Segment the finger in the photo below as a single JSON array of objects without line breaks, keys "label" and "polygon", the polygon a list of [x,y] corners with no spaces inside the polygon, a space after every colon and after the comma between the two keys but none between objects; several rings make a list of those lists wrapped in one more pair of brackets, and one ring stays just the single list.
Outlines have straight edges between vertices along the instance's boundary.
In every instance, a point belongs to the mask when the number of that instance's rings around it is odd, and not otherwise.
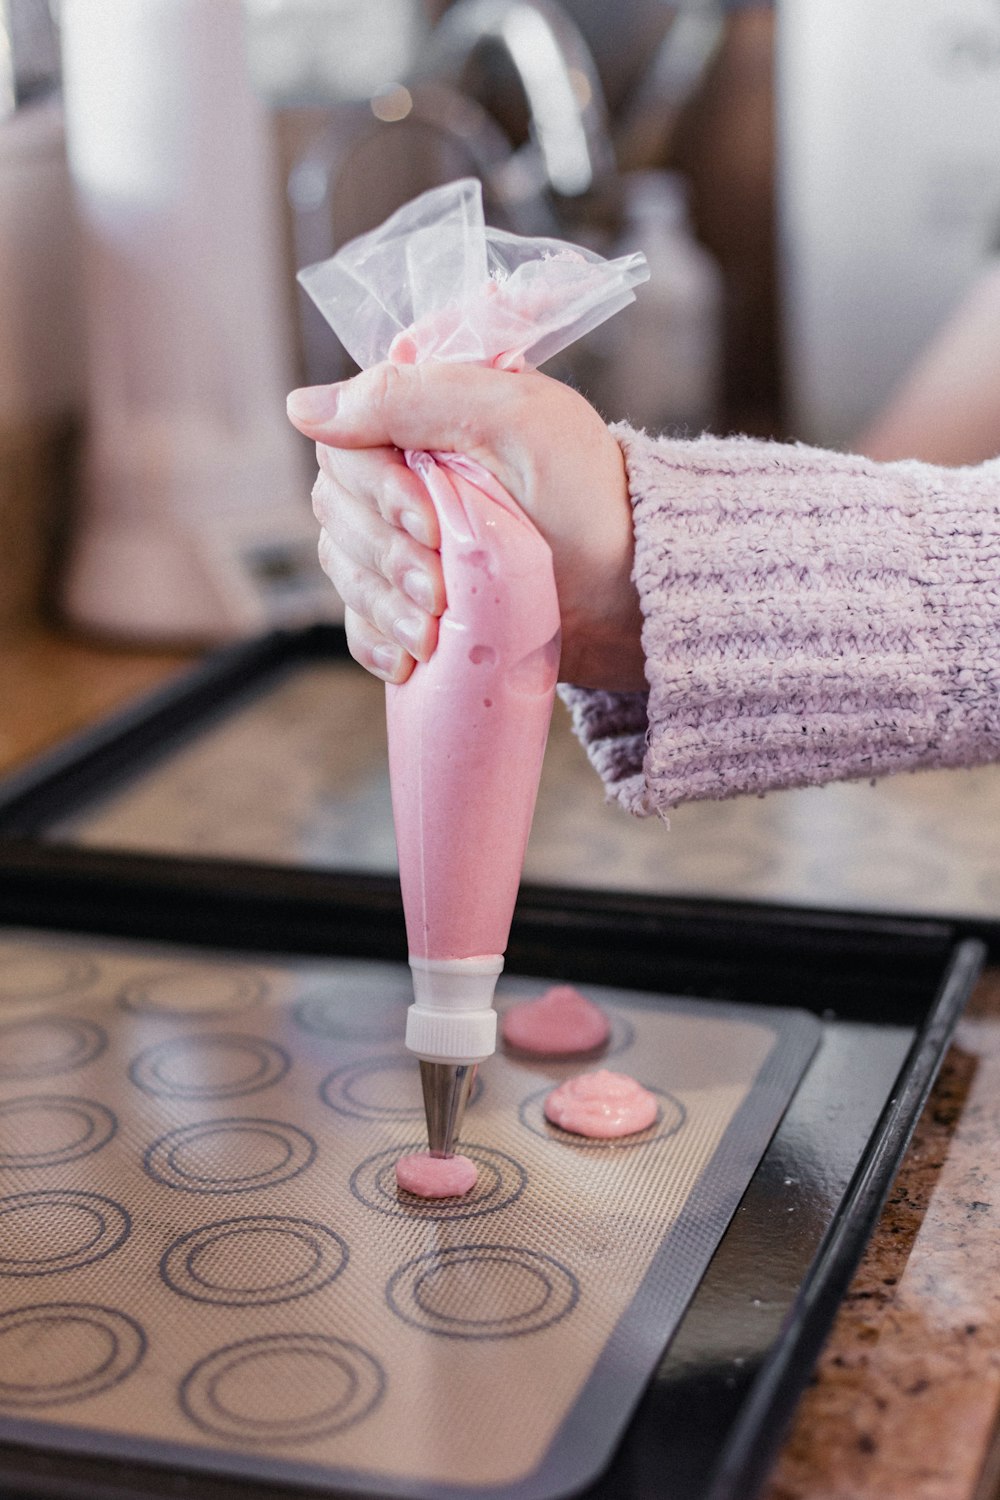
[{"label": "finger", "polygon": [[347,607],[374,627],[380,635],[395,642],[419,661],[429,660],[437,643],[438,625],[436,617],[413,601],[400,589],[389,583],[382,574],[368,568],[334,545],[326,529],[321,532],[318,552],[321,565]]},{"label": "finger", "polygon": [[431,362],[415,365],[380,364],[339,385],[307,388],[292,392],[288,399],[288,414],[299,430],[320,442],[338,448],[369,448],[390,445],[400,449],[417,448],[462,452],[497,446],[496,440],[507,431],[512,414],[526,398],[525,376],[475,365]]},{"label": "finger", "polygon": [[424,547],[408,534],[388,522],[369,505],[322,476],[314,490],[314,510],[321,523],[320,557],[323,568],[336,584],[335,573],[354,565],[381,575],[422,609],[433,615],[442,614],[447,600],[440,554],[432,548]]},{"label": "finger", "polygon": [[[318,442],[316,451],[321,474],[343,490],[362,498],[377,508],[386,521],[401,528],[425,546],[435,548],[440,547],[440,531],[436,514],[424,484],[408,467],[399,450],[385,447],[359,450],[339,450]],[[316,510],[317,517],[324,525],[325,517]],[[318,503],[314,492],[314,510]]]},{"label": "finger", "polygon": [[414,658],[399,645],[383,636],[363,617],[348,609],[345,613],[345,631],[350,654],[363,667],[378,678],[390,683],[399,684],[407,680],[416,664]]}]

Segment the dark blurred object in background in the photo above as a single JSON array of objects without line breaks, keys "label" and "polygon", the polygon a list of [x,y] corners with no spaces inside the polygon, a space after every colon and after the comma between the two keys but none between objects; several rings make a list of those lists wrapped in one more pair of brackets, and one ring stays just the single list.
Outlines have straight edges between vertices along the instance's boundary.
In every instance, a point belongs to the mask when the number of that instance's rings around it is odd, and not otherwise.
[{"label": "dark blurred object in background", "polygon": [[680,170],[689,182],[692,219],[700,238],[719,260],[725,292],[723,386],[719,428],[759,436],[784,436],[787,428],[782,373],[776,231],[775,32],[775,12],[770,5],[748,5],[729,10],[719,44],[679,116],[666,147],[666,162]]},{"label": "dark blurred object in background", "polygon": [[6,631],[31,626],[46,609],[68,512],[82,395],[82,354],[76,250],[61,110],[56,92],[59,80],[58,39],[49,0],[0,0],[0,627]]},{"label": "dark blurred object in background", "polygon": [[0,0],[0,120],[18,107],[40,99],[51,93],[58,85],[60,71],[58,34],[52,0]]}]

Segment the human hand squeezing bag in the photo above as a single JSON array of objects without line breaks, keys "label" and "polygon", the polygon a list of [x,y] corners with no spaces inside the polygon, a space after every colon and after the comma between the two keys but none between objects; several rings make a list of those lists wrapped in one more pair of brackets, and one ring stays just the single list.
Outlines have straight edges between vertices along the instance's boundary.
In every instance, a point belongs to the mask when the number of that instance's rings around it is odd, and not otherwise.
[{"label": "human hand squeezing bag", "polygon": [[[552,543],[562,623],[562,678],[579,684],[626,688],[643,688],[637,595],[631,581],[632,525],[621,451],[597,413],[577,392],[531,369],[633,299],[631,288],[648,274],[639,255],[605,263],[591,252],[550,240],[527,240],[484,227],[478,182],[464,181],[429,193],[301,278],[366,374],[333,386],[294,392],[288,408],[295,425],[317,441],[320,471],[314,491],[322,563],[344,600],[348,642],[358,662],[388,682],[399,683],[434,651],[445,598],[438,519],[426,488],[406,465],[404,449],[463,453],[494,475]],[[517,381],[505,372],[527,370]]]}]

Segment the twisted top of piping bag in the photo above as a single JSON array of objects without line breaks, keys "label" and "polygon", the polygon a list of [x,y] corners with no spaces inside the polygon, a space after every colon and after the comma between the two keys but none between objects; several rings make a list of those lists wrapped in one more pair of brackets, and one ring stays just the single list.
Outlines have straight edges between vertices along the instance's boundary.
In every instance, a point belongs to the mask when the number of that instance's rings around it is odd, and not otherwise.
[{"label": "twisted top of piping bag", "polygon": [[520,236],[485,225],[480,181],[469,177],[429,190],[403,206],[378,227],[345,244],[332,258],[300,270],[297,277],[358,365],[364,369],[387,358],[408,364],[427,359],[500,365],[507,368],[537,367],[634,300],[633,288],[650,275],[645,259],[639,252],[607,261],[593,251],[555,239]]}]

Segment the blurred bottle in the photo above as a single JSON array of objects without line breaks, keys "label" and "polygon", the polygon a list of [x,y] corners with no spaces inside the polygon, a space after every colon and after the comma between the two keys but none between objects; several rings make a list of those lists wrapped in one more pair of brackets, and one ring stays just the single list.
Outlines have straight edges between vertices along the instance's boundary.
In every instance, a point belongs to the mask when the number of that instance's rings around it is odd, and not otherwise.
[{"label": "blurred bottle", "polygon": [[626,418],[634,425],[659,434],[694,435],[713,428],[718,417],[721,383],[722,281],[715,259],[694,236],[688,217],[685,185],[678,173],[645,170],[624,175],[624,226],[612,254],[643,251],[649,264],[650,280],[639,292],[636,303],[593,336],[603,364],[598,387],[591,392],[608,419]]},{"label": "blurred bottle", "polygon": [[292,383],[289,277],[282,250],[277,181],[268,111],[250,85],[246,59],[246,21],[241,0],[64,0],[61,9],[67,142],[83,240],[84,295],[88,340],[88,423],[82,508],[64,588],[64,612],[76,625],[126,639],[210,642],[281,624],[301,624],[335,608],[336,597],[319,569],[308,499],[312,465],[284,416],[284,396]]}]

